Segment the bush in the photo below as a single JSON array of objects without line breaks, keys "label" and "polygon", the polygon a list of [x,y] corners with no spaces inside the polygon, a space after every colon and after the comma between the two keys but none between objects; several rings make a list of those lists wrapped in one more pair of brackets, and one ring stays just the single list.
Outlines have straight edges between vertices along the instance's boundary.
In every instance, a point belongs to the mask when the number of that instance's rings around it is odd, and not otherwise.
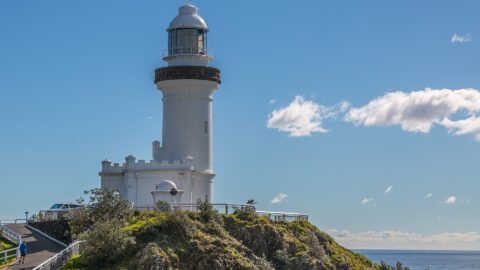
[{"label": "bush", "polygon": [[135,242],[134,238],[130,236],[128,232],[124,231],[122,228],[124,224],[120,219],[113,219],[112,220],[95,223],[95,224],[92,228],[82,235],[82,237],[86,242],[85,246],[83,250],[82,257],[88,262],[94,262],[98,265],[105,265],[118,262],[120,260],[126,255],[128,248],[133,246]]},{"label": "bush", "polygon": [[200,212],[199,213],[200,220],[207,223],[211,221],[216,221],[220,220],[218,213],[218,211],[213,208],[212,204],[210,204],[206,199],[205,202],[204,202],[199,199],[197,202],[197,207]]},{"label": "bush", "polygon": [[252,207],[247,207],[240,209],[236,209],[234,213],[239,219],[247,221],[252,221],[256,219],[257,215],[254,208]]},{"label": "bush", "polygon": [[387,264],[383,261],[381,261],[380,265],[379,270],[409,270],[409,268],[408,267],[404,267],[401,262],[397,262],[395,267],[391,266]]},{"label": "bush", "polygon": [[93,189],[89,191],[85,191],[85,194],[89,196],[89,202],[86,204],[82,198],[77,201],[84,206],[84,207],[69,213],[71,233],[74,238],[78,238],[81,233],[85,232],[97,223],[106,222],[115,219],[124,222],[128,221],[133,216],[133,211],[130,202],[122,198],[118,192],[112,192],[101,189]]},{"label": "bush", "polygon": [[171,206],[168,202],[164,201],[158,201],[155,203],[158,210],[159,211],[164,213],[171,212]]}]

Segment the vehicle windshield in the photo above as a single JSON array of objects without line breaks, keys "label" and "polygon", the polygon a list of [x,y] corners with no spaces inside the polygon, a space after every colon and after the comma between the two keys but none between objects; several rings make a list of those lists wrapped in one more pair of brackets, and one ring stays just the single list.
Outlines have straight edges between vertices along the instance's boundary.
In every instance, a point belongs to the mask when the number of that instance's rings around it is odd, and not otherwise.
[{"label": "vehicle windshield", "polygon": [[63,204],[55,204],[49,209],[58,209],[62,208]]}]

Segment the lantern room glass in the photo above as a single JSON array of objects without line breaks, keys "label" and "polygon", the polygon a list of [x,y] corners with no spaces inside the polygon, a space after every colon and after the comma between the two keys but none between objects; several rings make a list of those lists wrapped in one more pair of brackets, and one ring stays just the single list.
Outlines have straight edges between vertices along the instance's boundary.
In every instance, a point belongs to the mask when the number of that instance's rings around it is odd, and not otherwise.
[{"label": "lantern room glass", "polygon": [[171,55],[206,54],[207,42],[207,31],[204,29],[180,28],[169,30],[169,45],[168,54]]}]

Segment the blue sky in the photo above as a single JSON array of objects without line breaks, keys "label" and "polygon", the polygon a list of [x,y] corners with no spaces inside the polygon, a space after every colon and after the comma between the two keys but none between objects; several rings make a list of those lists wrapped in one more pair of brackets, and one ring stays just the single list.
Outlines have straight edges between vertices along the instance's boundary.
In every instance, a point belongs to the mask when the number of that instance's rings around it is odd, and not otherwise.
[{"label": "blue sky", "polygon": [[[209,46],[214,52],[214,66],[222,70],[222,84],[214,100],[214,126],[215,202],[242,202],[255,197],[262,209],[308,212],[312,222],[349,247],[480,249],[478,156],[480,144],[475,138],[480,132],[478,128],[480,72],[480,1],[216,1],[194,0],[210,27]],[[152,140],[161,139],[161,95],[153,84],[154,69],[163,65],[162,53],[167,44],[166,27],[183,1],[57,1],[1,1],[0,6],[0,170],[0,218],[21,217],[24,210],[35,211],[57,202],[74,201],[84,190],[99,186],[100,161],[107,158],[120,163],[130,153],[141,159],[150,159]],[[292,126],[301,130],[302,137],[283,131]],[[288,195],[277,203],[270,203],[279,194]]]}]

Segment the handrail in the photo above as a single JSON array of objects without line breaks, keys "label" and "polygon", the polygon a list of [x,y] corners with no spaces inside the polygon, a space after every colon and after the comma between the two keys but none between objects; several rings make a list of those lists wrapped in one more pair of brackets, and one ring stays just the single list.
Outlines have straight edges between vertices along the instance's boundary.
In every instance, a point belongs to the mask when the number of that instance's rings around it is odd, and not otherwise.
[{"label": "handrail", "polygon": [[4,225],[0,225],[0,234],[1,234],[6,238],[16,244],[20,244],[22,240],[22,236],[11,229]]},{"label": "handrail", "polygon": [[[10,241],[18,245],[22,242],[22,236],[6,226],[0,224],[0,234]],[[13,249],[17,250],[16,251],[14,255],[8,256],[9,257],[4,259],[8,260],[11,257],[15,256],[18,258],[20,254],[19,249],[18,247]],[[6,254],[5,252],[5,257],[7,257]]]},{"label": "handrail", "polygon": [[[0,262],[3,261],[7,262],[10,258],[15,257],[17,257],[17,253],[18,247],[17,248],[7,249],[9,250],[0,251]],[[16,251],[12,254],[8,255],[9,252],[13,252],[11,251]]]},{"label": "handrail", "polygon": [[[17,219],[0,219],[0,225],[5,224],[12,224],[25,223],[28,221],[24,218],[21,218]],[[9,221],[14,221],[12,222],[7,222]],[[18,221],[23,221],[21,222]]]},{"label": "handrail", "polygon": [[66,263],[72,256],[80,254],[81,250],[81,246],[80,245],[86,241],[76,241],[70,245],[66,248],[60,252],[51,257],[33,269],[34,270],[55,269],[59,269],[66,264]]},{"label": "handrail", "polygon": [[286,220],[304,221],[308,221],[308,215],[299,213],[290,212],[286,212],[266,211],[256,211],[257,214],[262,216],[266,216],[270,219],[275,221]]}]

